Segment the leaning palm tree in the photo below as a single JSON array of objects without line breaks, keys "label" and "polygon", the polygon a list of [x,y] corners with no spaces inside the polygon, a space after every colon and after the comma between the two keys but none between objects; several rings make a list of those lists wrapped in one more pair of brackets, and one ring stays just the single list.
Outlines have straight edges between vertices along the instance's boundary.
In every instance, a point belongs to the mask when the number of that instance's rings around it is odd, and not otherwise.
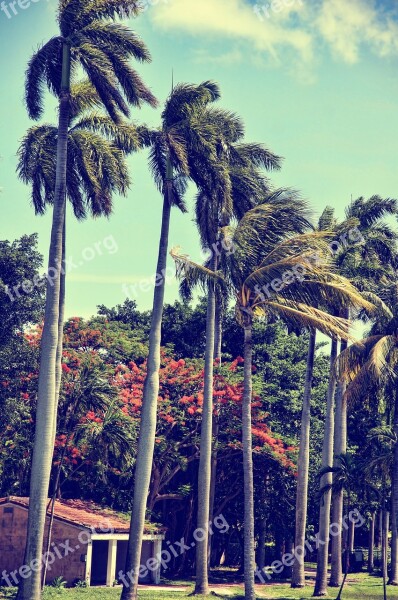
[{"label": "leaning palm tree", "polygon": [[[185,277],[198,281],[217,280],[231,290],[236,298],[236,316],[244,331],[244,390],[242,406],[242,437],[245,505],[244,510],[244,543],[245,599],[251,600],[255,599],[254,580],[255,562],[254,549],[254,513],[251,414],[252,392],[252,328],[255,317],[279,317],[293,325],[319,329],[328,335],[347,337],[349,323],[313,307],[311,303],[318,302],[319,297],[327,297],[330,287],[334,286],[344,296],[347,291],[352,294],[356,292],[347,280],[331,273],[327,255],[327,245],[322,234],[304,234],[289,238],[292,222],[301,219],[308,226],[305,206],[301,204],[301,211],[280,211],[270,204],[263,204],[247,212],[236,227],[224,227],[221,233],[234,250],[224,262],[224,273],[212,271],[193,262],[187,257],[173,249],[172,255],[180,272],[185,272]],[[315,250],[325,258],[316,263],[310,259]],[[305,272],[301,269],[300,282],[295,281],[294,274],[305,264]],[[269,287],[273,284],[274,293],[268,294]]]},{"label": "leaning palm tree", "polygon": [[[150,166],[156,183],[163,196],[163,210],[149,343],[149,354],[147,364],[147,373],[144,387],[142,408],[135,474],[135,482],[129,543],[126,564],[126,572],[130,573],[133,581],[130,586],[124,585],[122,593],[122,600],[135,600],[137,593],[142,541],[155,442],[159,380],[161,332],[165,285],[165,278],[171,210],[173,205],[186,212],[183,196],[188,176],[193,181],[199,190],[206,190],[209,194],[211,189],[228,190],[229,180],[226,170],[219,165],[217,152],[220,141],[216,115],[212,112],[210,117],[206,108],[220,97],[217,84],[208,81],[198,85],[180,84],[173,90],[165,105],[162,115],[162,128],[150,133],[146,142],[150,147]],[[231,117],[231,127],[236,127],[236,120]]]},{"label": "leaning palm tree", "polygon": [[[60,328],[59,310],[61,282],[62,254],[67,168],[68,131],[71,102],[70,86],[77,69],[81,66],[113,121],[119,121],[119,114],[129,115],[128,103],[137,106],[144,102],[154,105],[156,100],[130,65],[129,58],[146,61],[150,58],[143,42],[128,28],[113,20],[118,17],[133,16],[139,12],[139,2],[131,0],[111,0],[107,2],[96,0],[88,4],[82,0],[60,0],[58,15],[60,34],[41,47],[29,61],[26,78],[26,104],[30,118],[39,119],[43,111],[43,93],[45,84],[58,99],[59,105],[55,184],[52,227],[48,266],[54,274],[53,285],[47,284],[45,317],[42,337],[38,397],[34,449],[32,463],[28,528],[25,556],[26,565],[36,560],[40,565],[42,552],[51,459],[53,444],[57,378],[56,362],[62,354],[57,350]],[[34,571],[31,577],[22,580],[18,594],[19,599],[36,600],[40,599],[40,571]]]}]

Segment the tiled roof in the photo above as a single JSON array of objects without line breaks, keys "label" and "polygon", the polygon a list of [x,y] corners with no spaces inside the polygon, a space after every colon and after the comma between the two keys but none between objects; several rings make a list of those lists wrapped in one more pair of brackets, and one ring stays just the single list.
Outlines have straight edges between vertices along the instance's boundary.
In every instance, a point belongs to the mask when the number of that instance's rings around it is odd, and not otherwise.
[{"label": "tiled roof", "polygon": [[[76,499],[74,500],[69,499],[67,500],[56,500],[54,514],[56,518],[66,521],[72,524],[85,527],[90,529],[94,528],[94,533],[128,533],[130,524],[129,515],[119,513],[109,508],[98,505],[93,502]],[[0,505],[6,503],[13,503],[27,508],[29,505],[29,498],[25,497],[10,496],[6,498],[0,498]],[[145,534],[159,534],[164,532],[164,529],[148,523],[145,528]],[[48,513],[51,513],[49,508]]]}]

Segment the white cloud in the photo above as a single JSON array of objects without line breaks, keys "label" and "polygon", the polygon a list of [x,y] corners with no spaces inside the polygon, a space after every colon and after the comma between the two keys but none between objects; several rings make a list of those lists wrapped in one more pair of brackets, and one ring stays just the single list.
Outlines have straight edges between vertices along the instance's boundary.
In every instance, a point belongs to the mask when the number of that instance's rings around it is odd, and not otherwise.
[{"label": "white cloud", "polygon": [[[207,34],[211,37],[221,36],[234,40],[243,40],[249,43],[255,51],[263,51],[271,55],[274,59],[278,59],[278,48],[283,47],[292,49],[300,55],[301,59],[307,61],[312,58],[312,41],[309,33],[299,28],[288,27],[284,24],[287,14],[282,18],[282,12],[272,13],[271,18],[266,18],[262,21],[255,13],[252,7],[242,0],[171,0],[167,3],[163,3],[153,7],[150,12],[150,17],[155,26],[161,29],[175,29],[197,35]],[[291,13],[293,9],[291,2],[296,0],[280,0],[284,9]],[[297,11],[304,6],[297,0]]]},{"label": "white cloud", "polygon": [[392,17],[380,11],[373,2],[362,0],[324,0],[322,7],[316,21],[322,36],[329,44],[334,55],[349,63],[359,62],[361,49],[367,45],[373,52],[382,57],[398,52],[398,26]]},{"label": "white cloud", "polygon": [[319,54],[320,47],[325,43],[336,58],[352,64],[360,60],[362,50],[367,48],[380,57],[398,54],[398,15],[376,6],[376,0],[258,0],[258,4],[253,6],[245,0],[165,0],[156,2],[152,0],[153,5],[148,14],[154,26],[159,29],[180,31],[196,36],[205,36],[212,40],[230,40],[232,46],[219,56],[215,55],[212,48],[203,47],[195,51],[197,60],[207,56],[223,64],[233,64],[234,58],[238,63],[242,57],[242,43],[249,48],[253,61],[259,56],[270,57],[277,63],[282,59],[284,51],[290,50],[289,57],[289,66],[296,69],[297,64],[311,66]]}]

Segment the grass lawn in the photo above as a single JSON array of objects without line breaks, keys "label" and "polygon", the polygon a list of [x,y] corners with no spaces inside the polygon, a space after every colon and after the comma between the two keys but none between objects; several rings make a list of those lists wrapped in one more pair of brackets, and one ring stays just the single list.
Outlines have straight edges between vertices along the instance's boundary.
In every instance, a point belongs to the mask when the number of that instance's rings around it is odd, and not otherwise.
[{"label": "grass lawn", "polygon": [[[383,599],[383,591],[381,578],[371,577],[365,574],[350,575],[350,580],[343,594],[343,600]],[[119,600],[121,588],[73,589],[58,590],[47,587],[44,596],[45,600]],[[287,585],[272,585],[258,586],[258,599],[265,598],[269,600],[304,600],[312,597],[313,585],[311,584],[303,590],[293,590]],[[158,590],[154,587],[150,590],[142,590],[139,597],[145,600],[183,600],[189,597],[187,592],[168,591]],[[234,586],[219,588],[218,597],[223,598],[243,598],[242,590]],[[387,595],[389,599],[398,600],[398,588],[388,586]],[[10,600],[14,595],[10,589],[5,593],[0,592],[0,598]],[[337,597],[337,589],[330,589],[329,596],[330,600]]]}]

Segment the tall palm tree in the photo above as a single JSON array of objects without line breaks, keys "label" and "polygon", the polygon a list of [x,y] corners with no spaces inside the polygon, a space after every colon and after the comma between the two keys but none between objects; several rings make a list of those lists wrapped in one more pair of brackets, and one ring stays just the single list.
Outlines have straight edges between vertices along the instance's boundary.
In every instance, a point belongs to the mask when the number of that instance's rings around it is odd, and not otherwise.
[{"label": "tall palm tree", "polygon": [[[226,162],[226,169],[231,180],[227,193],[219,193],[216,188],[210,198],[206,189],[199,192],[196,201],[196,219],[203,248],[210,248],[212,253],[208,266],[213,271],[217,271],[222,262],[219,255],[223,252],[220,236],[221,227],[228,225],[232,219],[239,219],[245,210],[252,208],[262,200],[266,192],[266,183],[256,165],[260,165],[265,168],[279,168],[279,158],[260,145],[237,143],[243,132],[243,126],[231,130],[229,113],[217,112],[221,151],[219,155],[220,161]],[[195,594],[209,595],[208,574],[210,544],[208,523],[212,519],[217,462],[216,453],[212,451],[212,441],[218,427],[213,412],[213,392],[214,360],[220,350],[222,331],[222,305],[225,303],[220,289],[212,279],[207,285],[206,343],[204,373],[204,392],[200,444],[200,456],[198,480],[198,510],[197,527],[204,531],[202,538],[196,545],[196,569]]]},{"label": "tall palm tree", "polygon": [[[255,599],[254,580],[255,563],[254,548],[254,511],[251,416],[252,390],[252,327],[254,318],[261,316],[277,316],[294,325],[316,328],[329,335],[348,336],[349,323],[311,306],[311,302],[318,302],[319,297],[327,297],[331,286],[336,287],[344,298],[347,293],[355,295],[355,290],[347,280],[331,273],[326,251],[327,246],[321,234],[304,234],[290,238],[289,233],[299,227],[308,228],[305,203],[292,203],[290,207],[285,201],[284,210],[269,203],[260,205],[246,213],[236,227],[223,227],[222,234],[234,250],[225,261],[224,274],[217,273],[194,263],[187,257],[171,251],[179,270],[185,270],[185,276],[193,280],[214,279],[224,282],[235,294],[237,319],[244,331],[245,366],[244,371],[244,390],[242,406],[242,438],[245,506],[244,511],[244,541],[245,599],[251,600]],[[279,291],[267,298],[260,287],[281,281],[282,274],[291,273],[304,262],[308,268],[298,283],[290,278],[290,284],[276,286]],[[309,258],[317,249],[326,259],[315,265]]]},{"label": "tall palm tree", "polygon": [[[133,125],[122,123],[115,124],[108,116],[92,110],[96,106],[100,107],[100,102],[93,87],[86,81],[71,86],[71,108],[69,117],[68,150],[68,177],[66,187],[66,195],[78,220],[85,218],[88,211],[94,218],[101,215],[109,216],[112,210],[112,193],[116,192],[125,195],[130,182],[125,155],[140,147],[139,129]],[[17,169],[20,179],[32,187],[32,203],[36,214],[43,214],[48,206],[54,203],[54,185],[56,173],[56,152],[58,131],[55,126],[42,125],[30,128],[21,143],[18,153],[19,159]],[[61,364],[63,348],[63,332],[65,297],[65,247],[66,243],[65,214],[64,219],[62,249],[62,266],[60,285],[58,336],[56,367],[56,391],[53,428],[53,444],[55,439],[59,396],[61,384]],[[47,554],[50,548],[53,517],[59,476],[54,485],[47,539]],[[44,564],[42,581],[44,586],[46,575],[46,564]]]},{"label": "tall palm tree", "polygon": [[[125,195],[130,184],[130,178],[125,158],[127,154],[139,149],[145,128],[121,122],[115,124],[111,118],[100,112],[94,110],[102,105],[95,90],[87,80],[71,86],[68,143],[66,195],[78,220],[83,220],[89,212],[92,217],[104,216],[109,217],[112,211],[112,196],[114,192]],[[56,176],[56,151],[58,140],[58,129],[54,126],[48,125],[32,126],[22,140],[18,153],[18,161],[17,172],[20,179],[32,187],[31,199],[36,214],[43,214],[47,207],[54,204],[54,184]],[[60,283],[59,322],[56,368],[56,393],[53,437],[55,437],[56,419],[61,380],[61,364],[63,345],[63,334],[65,291],[65,274],[66,215],[64,215],[62,250],[62,265]]]},{"label": "tall palm tree", "polygon": [[[353,281],[357,288],[366,292],[377,292],[377,286],[391,269],[391,265],[394,260],[397,234],[384,220],[386,216],[395,215],[397,211],[397,203],[395,199],[374,196],[366,200],[362,197],[353,201],[346,210],[346,220],[357,220],[357,227],[362,237],[362,243],[346,244],[344,248],[337,253],[336,260],[340,273]],[[338,382],[336,395],[334,450],[335,455],[345,454],[347,450],[347,406],[344,382]],[[332,542],[332,552],[330,586],[339,587],[341,583],[343,573],[342,564],[342,535],[333,537]],[[341,489],[333,493],[332,519],[341,529],[343,514],[343,497]],[[344,353],[348,344],[342,340],[340,351]],[[342,312],[345,317],[349,317],[349,309]]]},{"label": "tall palm tree", "polygon": [[[295,526],[295,547],[304,547],[307,519],[308,491],[310,448],[310,433],[311,403],[312,385],[316,346],[316,329],[310,330],[309,346],[308,350],[301,422],[297,476],[296,508],[295,515],[296,519]],[[292,577],[291,584],[293,588],[299,588],[304,587],[305,583],[304,561],[297,556],[292,571]],[[318,231],[331,231],[334,225],[334,219],[333,210],[326,207],[321,216],[318,223]],[[333,339],[332,343],[333,347],[335,342]]]},{"label": "tall palm tree", "polygon": [[[392,484],[392,553],[390,585],[398,585],[398,533],[397,529],[398,499],[398,398],[395,381],[397,370],[396,360],[398,344],[398,319],[397,315],[398,283],[395,275],[391,283],[379,292],[387,304],[382,307],[384,311],[379,313],[369,333],[368,337],[347,349],[341,356],[339,360],[339,370],[347,386],[346,396],[357,401],[365,396],[376,386],[383,389],[386,396],[392,398],[392,411],[394,418],[392,426],[374,430],[374,436],[390,445],[391,478]],[[391,313],[388,307],[392,308]]]},{"label": "tall palm tree", "polygon": [[[322,542],[318,549],[317,556],[317,570],[314,593],[314,597],[327,596],[327,591],[330,515],[332,495],[332,473],[326,469],[333,464],[334,430],[335,393],[336,387],[335,366],[338,350],[337,340],[333,339],[331,345],[329,379],[326,407],[324,436],[322,454],[322,467],[325,471],[320,479],[320,488],[324,490],[320,500],[319,521],[319,537]],[[334,208],[326,207],[321,216],[318,223],[318,230],[333,232],[334,238],[331,247],[334,251],[334,244],[343,247],[344,242],[359,224],[359,220],[349,217],[339,225],[334,214]],[[339,299],[334,298],[331,294],[328,304],[328,310],[338,314],[343,309]],[[355,240],[347,240],[350,244],[354,245],[360,241],[361,237],[355,236]]]},{"label": "tall palm tree", "polygon": [[[133,16],[139,12],[139,2],[129,0],[111,0],[107,2],[96,0],[88,4],[82,0],[60,0],[58,15],[60,34],[41,47],[32,57],[27,68],[25,97],[29,116],[34,119],[39,119],[43,111],[43,93],[45,84],[58,99],[59,105],[56,169],[52,228],[48,266],[54,274],[53,285],[47,284],[45,316],[41,345],[41,353],[35,439],[31,473],[30,502],[25,559],[27,565],[34,560],[40,563],[42,552],[47,500],[53,445],[57,376],[56,360],[61,356],[57,351],[60,327],[59,311],[61,280],[63,235],[67,173],[68,132],[70,109],[70,88],[72,79],[78,68],[82,67],[110,116],[115,121],[119,120],[119,113],[129,115],[128,103],[138,106],[144,101],[154,105],[157,101],[128,63],[130,58],[145,61],[149,60],[149,54],[142,41],[128,28],[112,20],[118,17]],[[34,571],[31,577],[22,580],[18,594],[20,600],[37,600],[41,597],[40,583],[41,571]]]},{"label": "tall palm tree", "polygon": [[157,278],[155,287],[149,343],[149,351],[146,380],[144,386],[143,399],[135,474],[135,482],[129,543],[126,564],[126,572],[130,573],[133,580],[130,586],[124,585],[122,593],[122,600],[135,600],[137,593],[142,541],[155,442],[159,380],[161,332],[164,299],[165,277],[171,208],[174,204],[185,213],[186,209],[183,199],[187,176],[193,181],[199,190],[205,190],[209,193],[212,188],[227,189],[229,185],[229,180],[223,168],[217,168],[217,152],[219,141],[215,112],[210,119],[206,108],[220,97],[217,84],[210,82],[205,82],[199,85],[181,84],[174,89],[166,102],[162,115],[162,128],[149,134],[147,142],[150,147],[150,165],[156,183],[163,196],[163,209],[157,268]]},{"label": "tall palm tree", "polygon": [[[297,481],[296,508],[295,547],[304,548],[307,520],[308,488],[310,452],[310,425],[312,384],[316,344],[316,330],[310,330],[310,336],[303,401],[299,450]],[[334,401],[335,377],[330,377],[327,399],[324,442],[322,456],[323,466],[329,466],[333,457]],[[339,292],[336,296],[332,287],[328,297],[319,302],[318,306],[330,313],[336,314],[336,305],[340,311],[342,306],[361,307],[365,301],[361,299],[357,292],[351,298],[348,293],[344,299]],[[345,228],[339,228],[334,217],[334,210],[330,207],[326,207],[318,221],[317,231],[326,233],[333,240],[336,235],[342,232]],[[320,534],[328,539],[331,492],[326,493],[320,508]],[[321,587],[321,583],[326,586],[325,582],[327,570],[328,548],[323,545],[318,551],[317,574],[316,588]],[[291,584],[293,588],[300,588],[305,586],[304,558],[297,555],[293,567]],[[331,376],[337,352],[337,345],[336,340],[332,338],[331,351]],[[347,223],[352,225],[352,220]],[[318,588],[315,592],[321,592]]]}]

